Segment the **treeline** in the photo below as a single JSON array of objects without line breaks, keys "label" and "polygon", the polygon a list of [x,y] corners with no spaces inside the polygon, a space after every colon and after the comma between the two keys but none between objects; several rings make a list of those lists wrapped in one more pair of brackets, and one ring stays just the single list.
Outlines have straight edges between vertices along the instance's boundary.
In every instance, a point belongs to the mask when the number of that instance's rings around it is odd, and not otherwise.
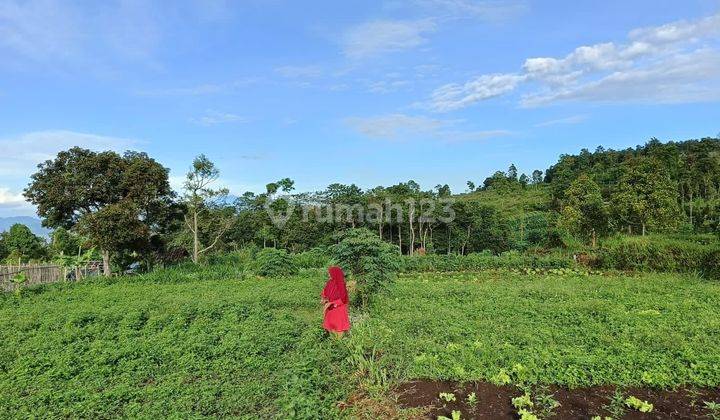
[{"label": "treeline", "polygon": [[[551,197],[556,210],[565,214],[569,227],[588,236],[588,228],[592,225],[598,231],[626,231],[630,233],[642,233],[649,229],[655,232],[662,231],[711,232],[718,228],[720,196],[720,140],[709,138],[699,140],[662,143],[655,138],[643,146],[619,151],[609,150],[599,147],[592,153],[584,149],[577,155],[562,155],[558,163],[546,170],[545,182],[551,185]],[[571,220],[578,217],[588,220]]]},{"label": "treeline", "polygon": [[[195,159],[179,194],[169,187],[168,170],[144,153],[93,152],[75,147],[40,165],[25,193],[47,227],[60,228],[84,249],[96,248],[103,258],[109,273],[111,262],[121,269],[137,262],[146,268],[187,259],[199,261],[213,254],[249,246],[282,248],[295,253],[336,244],[340,234],[352,228],[365,227],[406,255],[425,254],[462,255],[484,252],[499,254],[510,250],[539,252],[558,247],[595,247],[599,239],[618,233],[637,235],[671,232],[692,233],[717,232],[720,179],[720,139],[662,143],[654,139],[645,145],[620,151],[599,148],[594,152],[583,150],[577,155],[564,155],[544,173],[537,169],[529,175],[519,174],[514,165],[477,183],[468,180],[466,191],[454,194],[446,184],[425,190],[413,180],[364,190],[355,185],[333,184],[321,191],[297,193],[289,177],[269,184],[262,193],[247,192],[237,197],[215,186],[220,171],[203,155]],[[6,258],[11,252],[0,246],[0,257]],[[12,258],[30,258],[18,250]]]}]

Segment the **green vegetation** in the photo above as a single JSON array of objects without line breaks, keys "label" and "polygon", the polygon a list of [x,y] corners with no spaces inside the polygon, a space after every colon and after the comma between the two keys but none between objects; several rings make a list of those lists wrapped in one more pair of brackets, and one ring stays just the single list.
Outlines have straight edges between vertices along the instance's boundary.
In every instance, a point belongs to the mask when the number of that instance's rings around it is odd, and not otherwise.
[{"label": "green vegetation", "polygon": [[366,229],[352,229],[344,233],[339,243],[332,247],[332,252],[338,264],[351,274],[356,283],[356,287],[360,303],[365,307],[373,296],[385,289],[394,279],[398,267],[397,260],[397,250],[392,246],[382,241],[378,236]]},{"label": "green vegetation", "polygon": [[661,387],[720,385],[720,324],[716,311],[720,285],[689,275],[641,274],[626,276],[527,274],[504,270],[447,274],[419,273],[404,275],[371,301],[366,315],[355,314],[352,332],[345,340],[332,340],[323,333],[318,296],[326,277],[323,271],[305,271],[296,276],[261,279],[245,276],[241,254],[209,266],[186,265],[141,276],[115,279],[96,278],[79,283],[61,283],[28,289],[18,298],[7,294],[0,297],[0,417],[173,417],[237,416],[242,417],[337,417],[351,414],[354,408],[341,408],[351,395],[386,395],[394,381],[421,378],[493,381],[523,385],[533,405],[526,414],[540,416],[552,409],[554,400],[541,386],[545,384],[576,386],[606,384]]},{"label": "green vegetation", "polygon": [[255,267],[255,272],[262,276],[272,277],[289,276],[297,273],[298,269],[293,259],[284,249],[268,248],[264,248],[256,254],[253,266]]},{"label": "green vegetation", "polygon": [[136,417],[182,417],[233,416],[259,418],[280,417],[336,417],[338,413],[335,402],[345,398],[353,383],[339,378],[350,377],[344,362],[347,352],[342,343],[326,338],[320,326],[322,315],[317,303],[324,278],[316,275],[264,281],[239,281],[233,278],[233,269],[227,265],[201,269],[187,266],[181,269],[163,270],[149,275],[115,280],[96,279],[74,284],[57,284],[24,293],[21,299],[0,295],[0,398],[0,417],[70,417],[103,418],[119,416]]}]

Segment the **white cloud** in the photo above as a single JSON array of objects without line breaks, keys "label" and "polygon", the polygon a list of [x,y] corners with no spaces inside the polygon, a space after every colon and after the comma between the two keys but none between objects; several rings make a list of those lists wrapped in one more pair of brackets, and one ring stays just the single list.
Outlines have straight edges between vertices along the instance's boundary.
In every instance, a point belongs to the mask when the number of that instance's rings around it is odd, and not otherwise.
[{"label": "white cloud", "polygon": [[99,70],[104,69],[118,61],[133,61],[142,60],[154,65],[151,57],[161,41],[161,28],[157,17],[162,16],[152,3],[133,0],[102,3],[102,7],[83,8],[73,2],[57,0],[4,0],[0,5],[0,52],[4,53],[4,63],[16,64],[26,62],[51,64],[55,67],[69,65],[76,68]]},{"label": "white cloud", "polygon": [[412,134],[433,132],[446,124],[440,120],[419,116],[410,116],[403,114],[390,114],[381,116],[367,117],[354,117],[346,119],[347,124],[362,134],[372,138],[391,139],[396,139],[407,134]]},{"label": "white cloud", "polygon": [[414,3],[417,7],[426,9],[433,13],[449,18],[475,18],[487,21],[493,21],[504,20],[515,16],[528,10],[528,6],[525,1],[517,0],[415,0]]},{"label": "white cloud", "polygon": [[363,23],[348,30],[342,37],[341,43],[344,54],[351,59],[361,59],[373,57],[381,54],[400,51],[420,46],[426,42],[424,35],[437,29],[435,23],[429,19],[411,21],[397,20],[380,20]]},{"label": "white cloud", "polygon": [[191,119],[191,122],[201,125],[208,126],[226,123],[245,123],[249,121],[248,117],[244,117],[236,114],[220,112],[212,110],[207,110],[205,114],[201,117]]},{"label": "white cloud", "polygon": [[368,82],[368,90],[373,93],[379,93],[384,94],[393,92],[409,87],[412,83],[408,80],[379,80],[381,81]]},{"label": "white cloud", "polygon": [[25,202],[24,197],[19,193],[12,193],[8,188],[0,187],[0,206],[16,206],[20,205]]},{"label": "white cloud", "polygon": [[0,215],[11,215],[15,216],[22,215],[32,215],[35,213],[33,208],[25,199],[22,194],[13,192],[8,188],[0,187]]},{"label": "white cloud", "polygon": [[26,133],[12,138],[0,138],[0,176],[7,177],[16,177],[26,179],[34,170],[36,165],[46,160],[54,158],[58,152],[76,146],[96,150],[108,150],[123,151],[138,144],[137,140],[105,136],[62,130],[50,130]]},{"label": "white cloud", "polygon": [[666,58],[659,65],[615,71],[599,79],[569,85],[560,89],[523,96],[521,103],[525,106],[539,106],[561,101],[577,100],[591,102],[615,103],[622,102],[651,103],[684,103],[720,100],[720,51],[708,50],[699,50],[686,54]]},{"label": "white cloud", "polygon": [[196,96],[222,94],[230,94],[235,93],[250,85],[260,82],[261,78],[251,78],[241,79],[227,83],[208,83],[191,86],[180,87],[157,88],[136,90],[134,93],[139,96],[161,97],[166,96]]},{"label": "white cloud", "polygon": [[319,66],[311,65],[306,66],[283,66],[275,68],[275,72],[281,76],[287,78],[314,78],[318,77],[322,75],[322,70]]},{"label": "white cloud", "polygon": [[463,84],[447,84],[435,90],[431,96],[432,109],[442,112],[449,111],[462,108],[472,103],[498,96],[514,90],[517,85],[525,79],[525,76],[512,74],[492,74],[480,76],[476,79]]},{"label": "white cloud", "polygon": [[573,116],[551,120],[539,123],[534,126],[537,127],[546,127],[560,125],[567,125],[578,124],[587,120],[588,116],[586,115],[575,115]]},{"label": "white cloud", "polygon": [[440,140],[449,142],[460,141],[480,140],[495,137],[508,136],[511,132],[504,130],[487,130],[481,131],[466,129],[462,129],[460,120],[444,120],[422,116],[412,116],[404,114],[390,114],[370,117],[353,117],[345,119],[346,124],[358,132],[370,138],[397,141],[412,139],[427,139]]},{"label": "white cloud", "polygon": [[720,14],[693,21],[680,21],[661,26],[637,29],[630,32],[626,43],[608,42],[579,47],[564,57],[534,57],[526,59],[520,73],[491,74],[483,75],[463,84],[449,84],[436,89],[429,100],[429,108],[441,112],[459,109],[484,100],[512,92],[527,84],[527,91],[522,95],[521,104],[525,106],[538,106],[560,101],[577,100],[595,102],[653,102],[670,103],[711,101],[720,100]]}]

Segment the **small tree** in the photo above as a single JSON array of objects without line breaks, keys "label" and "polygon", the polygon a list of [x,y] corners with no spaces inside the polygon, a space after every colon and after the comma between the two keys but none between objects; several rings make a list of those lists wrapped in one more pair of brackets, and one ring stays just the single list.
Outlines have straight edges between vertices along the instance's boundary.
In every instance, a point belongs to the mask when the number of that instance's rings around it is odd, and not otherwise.
[{"label": "small tree", "polygon": [[348,230],[340,236],[340,242],[333,246],[331,250],[334,258],[341,267],[353,277],[357,284],[358,295],[364,308],[373,296],[388,286],[395,279],[395,274],[398,269],[397,248],[381,240],[376,234],[365,228]]},{"label": "small tree", "polygon": [[[225,188],[215,190],[209,186],[219,179],[219,171],[213,163],[204,155],[200,155],[194,159],[191,171],[187,173],[186,180],[184,184],[185,194],[185,202],[189,211],[185,218],[186,225],[192,234],[192,261],[198,263],[200,255],[215,247],[220,239],[232,225],[234,218],[226,211],[210,211],[214,208],[217,210],[218,203],[222,203],[230,192]],[[218,219],[209,224],[213,229],[208,233],[209,239],[209,245],[203,247],[200,236],[201,224],[201,219],[212,215]]]},{"label": "small tree", "polygon": [[15,284],[15,288],[14,292],[17,297],[20,297],[22,291],[22,287],[27,281],[27,276],[25,272],[20,272],[16,274],[11,278],[11,279],[14,284]]}]

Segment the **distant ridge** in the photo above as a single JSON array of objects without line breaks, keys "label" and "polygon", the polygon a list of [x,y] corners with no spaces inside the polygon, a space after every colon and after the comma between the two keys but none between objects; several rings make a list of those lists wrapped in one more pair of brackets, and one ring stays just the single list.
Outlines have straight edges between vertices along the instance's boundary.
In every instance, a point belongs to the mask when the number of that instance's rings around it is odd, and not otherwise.
[{"label": "distant ridge", "polygon": [[40,220],[34,217],[28,216],[15,216],[11,217],[0,217],[0,233],[10,229],[11,226],[18,223],[28,226],[34,234],[40,236],[44,237],[48,237],[51,231],[48,229],[43,227]]}]

